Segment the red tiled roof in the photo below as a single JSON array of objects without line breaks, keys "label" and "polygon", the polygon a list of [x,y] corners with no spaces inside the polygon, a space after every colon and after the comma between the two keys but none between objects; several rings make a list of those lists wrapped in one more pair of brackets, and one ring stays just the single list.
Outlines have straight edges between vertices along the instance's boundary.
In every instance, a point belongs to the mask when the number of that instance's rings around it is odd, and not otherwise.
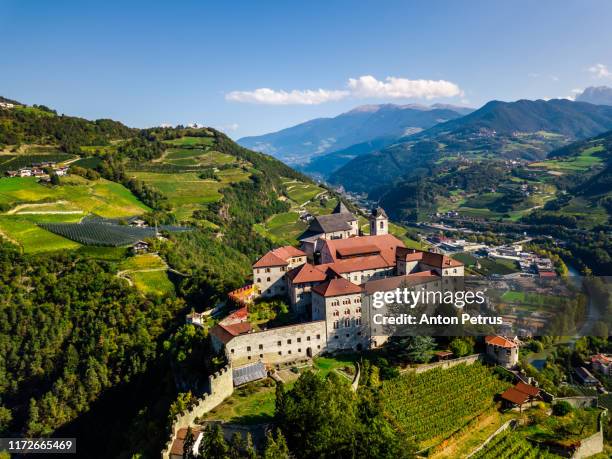
[{"label": "red tiled roof", "polygon": [[254,268],[267,267],[280,266],[284,266],[288,265],[288,262],[282,259],[276,255],[271,251],[261,257],[253,266]]},{"label": "red tiled roof", "polygon": [[517,391],[524,393],[532,397],[538,396],[540,394],[540,390],[536,387],[519,381],[514,387]]},{"label": "red tiled roof", "polygon": [[341,257],[348,257],[361,255],[365,255],[380,254],[380,248],[373,244],[365,244],[360,246],[342,247],[337,249],[337,256]]},{"label": "red tiled roof", "polygon": [[517,343],[504,337],[498,336],[486,336],[484,341],[488,344],[505,348],[511,348],[518,347]]},{"label": "red tiled roof", "polygon": [[596,362],[602,364],[608,364],[612,363],[612,358],[609,357],[603,354],[598,354],[593,356],[592,356],[591,360],[594,364]]},{"label": "red tiled roof", "polygon": [[320,270],[318,266],[314,266],[308,263],[305,264],[290,271],[287,275],[292,282],[294,284],[310,282],[321,282],[327,279],[327,274],[326,276],[325,270],[321,269]]},{"label": "red tiled roof", "polygon": [[284,266],[288,265],[288,258],[306,256],[304,252],[292,246],[283,246],[270,251],[261,257],[253,266],[255,268],[279,266]]},{"label": "red tiled roof", "polygon": [[[184,441],[186,437],[187,428],[182,428],[177,431],[176,436],[171,447],[170,454],[173,455],[178,455],[183,456],[183,451]],[[192,433],[195,441],[202,430],[196,427],[192,427]]]},{"label": "red tiled roof", "polygon": [[378,291],[390,291],[400,287],[403,285],[413,285],[422,284],[439,280],[440,276],[434,271],[424,271],[401,276],[395,276],[367,281],[363,286],[364,290],[368,295]]},{"label": "red tiled roof", "polygon": [[539,277],[555,277],[557,276],[555,272],[551,271],[539,271]]},{"label": "red tiled roof", "polygon": [[339,295],[356,294],[361,293],[362,290],[360,286],[356,285],[341,277],[332,279],[322,284],[313,287],[312,291],[324,297],[341,296]]},{"label": "red tiled roof", "polygon": [[513,387],[511,387],[501,394],[502,398],[511,402],[518,405],[522,405],[529,400],[529,395],[523,392],[519,391]]},{"label": "red tiled roof", "polygon": [[427,252],[409,248],[401,248],[397,250],[397,258],[407,261],[420,261],[425,264],[439,268],[458,267],[464,265],[461,262],[445,255],[431,252]]},{"label": "red tiled roof", "polygon": [[404,243],[390,233],[386,235],[366,236],[362,236],[344,239],[325,240],[324,244],[328,247],[329,252],[334,260],[336,261],[338,251],[359,251],[368,248],[376,247],[388,266],[395,266],[395,255],[397,247],[404,247]]}]

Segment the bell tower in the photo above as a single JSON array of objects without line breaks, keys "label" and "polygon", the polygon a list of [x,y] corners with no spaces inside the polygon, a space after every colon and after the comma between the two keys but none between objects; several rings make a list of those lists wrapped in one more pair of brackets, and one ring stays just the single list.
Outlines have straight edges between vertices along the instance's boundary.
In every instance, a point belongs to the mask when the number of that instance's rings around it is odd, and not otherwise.
[{"label": "bell tower", "polygon": [[378,207],[373,209],[371,214],[369,218],[370,228],[370,235],[384,235],[388,234],[388,217],[385,212],[381,207]]}]

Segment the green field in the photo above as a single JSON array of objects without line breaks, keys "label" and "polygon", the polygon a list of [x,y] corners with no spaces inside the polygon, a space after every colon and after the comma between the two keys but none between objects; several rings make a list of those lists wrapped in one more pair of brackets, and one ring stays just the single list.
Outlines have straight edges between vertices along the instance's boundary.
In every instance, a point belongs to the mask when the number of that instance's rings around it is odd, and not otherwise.
[{"label": "green field", "polygon": [[202,205],[220,200],[222,196],[219,190],[231,183],[247,180],[250,174],[240,168],[219,171],[216,175],[220,181],[209,179],[201,179],[197,172],[175,173],[147,172],[131,171],[130,175],[152,186],[168,197],[170,203],[173,207],[178,219],[182,220],[190,217],[194,210],[200,209]]},{"label": "green field", "polygon": [[30,253],[63,250],[69,250],[79,248],[80,244],[56,235],[37,226],[38,222],[55,223],[74,222],[78,220],[74,215],[45,215],[41,216],[23,215],[0,215],[0,235],[20,246],[25,252]]},{"label": "green field", "polygon": [[109,218],[126,217],[143,213],[149,209],[132,195],[130,191],[120,184],[102,179],[94,181],[90,181],[78,176],[62,177],[62,186],[52,186],[40,184],[35,178],[14,178],[0,179],[0,203],[10,208],[0,215],[0,229],[6,238],[18,244],[27,252],[51,251],[78,248],[79,244],[47,231],[37,226],[38,223],[75,223],[87,214],[92,213]]},{"label": "green field", "polygon": [[122,277],[128,277],[136,288],[144,294],[158,295],[171,294],[175,292],[174,284],[168,279],[167,267],[163,260],[156,254],[148,253],[133,256],[123,260],[119,267]]},{"label": "green field", "polygon": [[175,146],[212,146],[214,143],[214,137],[192,137],[186,136],[188,137],[182,137],[175,139],[169,140],[165,140],[164,143]]},{"label": "green field", "polygon": [[140,291],[146,294],[159,296],[167,294],[171,294],[175,292],[174,284],[169,279],[166,271],[152,271],[150,272],[134,272],[129,274],[130,279],[133,281],[135,287]]},{"label": "green field", "polygon": [[[32,213],[37,211],[35,204],[43,204],[43,209],[38,212],[60,212],[81,210],[83,214],[94,213],[103,217],[112,218],[132,216],[142,214],[150,209],[143,204],[126,188],[120,184],[103,179],[90,181],[78,176],[62,177],[62,186],[51,186],[39,183],[34,177],[0,179],[0,203],[13,207],[9,212],[17,214],[25,212]],[[57,203],[56,208],[50,203]]]},{"label": "green field", "polygon": [[326,191],[315,184],[307,183],[300,182],[296,180],[284,182],[287,192],[287,196],[298,205],[302,205],[309,201],[319,194],[320,194]]},{"label": "green field", "polygon": [[566,172],[580,172],[588,170],[603,163],[604,159],[597,154],[604,151],[604,147],[601,145],[597,145],[585,149],[577,156],[566,158],[546,160],[529,164],[530,167],[539,168],[544,168],[555,171]]}]

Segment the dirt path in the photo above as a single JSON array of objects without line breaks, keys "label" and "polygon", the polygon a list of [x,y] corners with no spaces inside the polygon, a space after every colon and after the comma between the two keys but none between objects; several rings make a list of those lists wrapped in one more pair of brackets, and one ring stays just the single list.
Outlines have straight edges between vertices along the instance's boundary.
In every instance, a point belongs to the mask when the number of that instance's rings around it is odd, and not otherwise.
[{"label": "dirt path", "polygon": [[13,239],[10,237],[0,229],[0,238],[2,238],[20,247],[22,246],[14,239]]},{"label": "dirt path", "polygon": [[[68,201],[63,200],[59,200],[59,201],[43,203],[30,203],[22,204],[18,205],[6,212],[7,215],[11,215],[19,213],[20,210],[24,208],[35,208],[48,206],[55,205],[61,205],[68,204]],[[22,214],[61,214],[68,213],[72,214],[77,213],[81,214],[84,213],[81,209],[77,211],[42,211],[38,212],[34,211],[30,211],[22,212]]]}]

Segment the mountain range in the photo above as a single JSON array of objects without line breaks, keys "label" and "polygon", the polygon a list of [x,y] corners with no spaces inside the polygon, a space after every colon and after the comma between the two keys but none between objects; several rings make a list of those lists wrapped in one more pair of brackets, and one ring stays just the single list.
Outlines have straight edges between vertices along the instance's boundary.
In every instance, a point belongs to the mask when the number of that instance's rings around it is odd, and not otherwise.
[{"label": "mountain range", "polygon": [[598,105],[612,105],[612,88],[605,86],[600,86],[596,87],[587,87],[581,94],[576,97],[576,101],[586,102]]},{"label": "mountain range", "polygon": [[[403,177],[408,179],[417,175],[426,174],[431,165],[442,160],[459,157],[480,157],[533,160],[543,159],[550,151],[576,140],[587,138],[612,129],[612,107],[560,99],[548,100],[521,100],[514,102],[491,101],[479,109],[465,116],[441,123],[421,132],[398,139],[395,143],[380,150],[354,158],[327,178],[330,183],[344,186],[348,190],[365,192]],[[368,170],[367,176],[361,173]]]},{"label": "mountain range", "polygon": [[340,152],[358,143],[364,148],[351,150],[343,155],[357,155],[372,151],[367,145],[370,141],[376,149],[384,146],[401,137],[419,132],[442,122],[458,118],[471,112],[470,108],[436,104],[431,106],[417,105],[402,105],[384,104],[382,105],[364,105],[332,118],[322,118],[314,119],[280,131],[259,136],[241,138],[237,142],[244,147],[272,155],[290,165],[307,165],[312,158],[334,152]]}]

